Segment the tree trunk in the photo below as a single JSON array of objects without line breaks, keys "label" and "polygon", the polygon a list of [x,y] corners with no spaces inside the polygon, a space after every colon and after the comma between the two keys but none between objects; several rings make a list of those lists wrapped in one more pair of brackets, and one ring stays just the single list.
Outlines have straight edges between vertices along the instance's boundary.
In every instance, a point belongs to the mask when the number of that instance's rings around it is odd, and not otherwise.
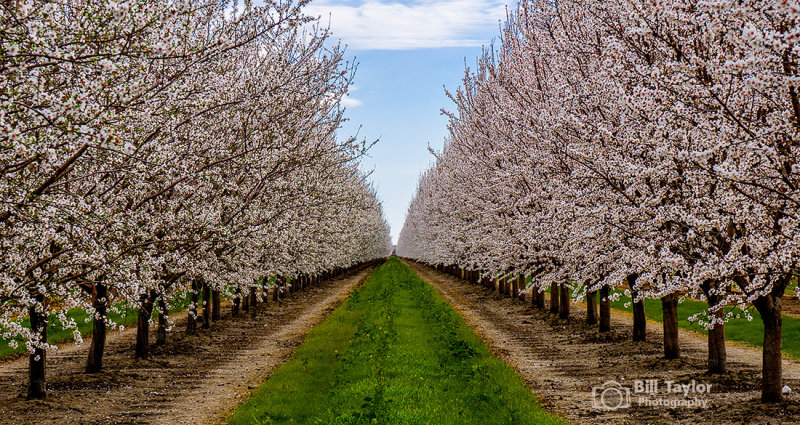
[{"label": "tree trunk", "polygon": [[586,287],[586,298],[587,312],[586,323],[592,325],[597,324],[598,320],[597,313],[597,295],[596,291],[589,291],[590,286],[591,286],[587,280]]},{"label": "tree trunk", "polygon": [[569,319],[570,309],[570,289],[566,283],[561,285],[560,292],[559,314],[559,318],[564,319]]},{"label": "tree trunk", "polygon": [[262,280],[262,303],[268,303],[269,297],[269,278],[265,276]]},{"label": "tree trunk", "polygon": [[250,311],[252,314],[256,314],[257,298],[256,288],[252,288],[250,293],[249,296],[250,300],[249,303],[251,308]]},{"label": "tree trunk", "polygon": [[636,280],[638,279],[638,274],[632,274],[627,277],[628,284],[631,290],[631,294],[633,303],[633,342],[646,341],[646,319],[644,303],[643,299],[636,301],[637,296],[639,295],[639,291],[635,287]]},{"label": "tree trunk", "polygon": [[[724,324],[720,323],[708,330],[708,372],[714,374],[721,374],[726,372],[727,368]],[[720,303],[722,298],[719,294],[712,293],[716,288],[716,281],[706,281],[700,286],[706,296],[711,316],[717,315],[722,307],[716,308]]]},{"label": "tree trunk", "polygon": [[186,331],[188,334],[192,334],[196,332],[197,307],[199,300],[198,293],[200,289],[200,286],[196,279],[192,279],[191,286],[190,300],[187,318],[187,326]]},{"label": "tree trunk", "polygon": [[545,309],[545,295],[544,291],[540,288],[536,288],[536,297],[537,307],[541,309]]},{"label": "tree trunk", "polygon": [[212,312],[211,317],[213,321],[219,321],[221,318],[221,296],[219,290],[212,290]]},{"label": "tree trunk", "polygon": [[518,299],[519,297],[519,281],[518,277],[517,277],[512,276],[508,278],[511,280],[511,293],[512,299]]},{"label": "tree trunk", "polygon": [[204,282],[203,285],[203,326],[202,324],[203,329],[209,329],[211,325],[211,290],[207,283]]},{"label": "tree trunk", "polygon": [[139,303],[139,307],[137,325],[137,334],[135,352],[135,358],[147,359],[149,355],[149,323],[152,315],[153,303],[153,299],[156,293],[152,290],[150,294],[145,293],[140,296]]},{"label": "tree trunk", "polygon": [[158,306],[158,326],[156,336],[156,345],[162,345],[166,343],[167,335],[167,331],[166,329],[168,325],[167,320],[167,315],[168,313],[167,306],[164,300],[164,296],[163,295],[159,297]]},{"label": "tree trunk", "polygon": [[107,286],[102,284],[98,284],[94,287],[92,304],[95,311],[95,315],[93,321],[92,335],[86,367],[86,373],[96,373],[102,371],[102,362],[106,337],[106,319],[108,316],[107,301]]},{"label": "tree trunk", "polygon": [[232,316],[236,317],[237,316],[238,316],[240,311],[241,295],[241,289],[237,286],[235,293],[232,304]]},{"label": "tree trunk", "polygon": [[249,312],[250,308],[250,298],[249,294],[247,294],[242,297],[242,310],[245,312]]},{"label": "tree trunk", "polygon": [[676,359],[680,357],[680,351],[678,327],[678,320],[677,311],[678,297],[673,294],[669,294],[661,298],[662,306],[662,315],[664,346],[664,357],[667,359]]},{"label": "tree trunk", "polygon": [[559,311],[559,285],[555,283],[551,283],[550,298],[550,314],[557,314]]},{"label": "tree trunk", "polygon": [[611,328],[610,325],[610,291],[608,285],[602,285],[599,291],[600,302],[599,311],[599,332],[609,332]]},{"label": "tree trunk", "polygon": [[285,281],[285,278],[278,276],[273,287],[273,294],[272,292],[273,301],[278,301],[279,293],[279,289],[281,280]]},{"label": "tree trunk", "polygon": [[760,296],[753,303],[760,314],[764,328],[764,335],[762,355],[762,402],[777,403],[782,401],[782,359],[781,355],[782,343],[782,301],[783,289],[776,286],[770,294]]},{"label": "tree trunk", "polygon": [[288,281],[288,279],[281,281],[281,286],[279,287],[283,290],[280,291],[280,297],[281,299],[285,299],[287,296],[287,289],[289,284],[287,283]]},{"label": "tree trunk", "polygon": [[[29,355],[29,379],[27,391],[27,399],[40,399],[46,397],[46,350],[43,348],[35,348],[33,353]],[[40,340],[43,344],[47,342],[47,313],[44,304],[44,295],[36,295],[35,298],[42,309],[29,308],[29,318],[32,331],[40,335]]]}]

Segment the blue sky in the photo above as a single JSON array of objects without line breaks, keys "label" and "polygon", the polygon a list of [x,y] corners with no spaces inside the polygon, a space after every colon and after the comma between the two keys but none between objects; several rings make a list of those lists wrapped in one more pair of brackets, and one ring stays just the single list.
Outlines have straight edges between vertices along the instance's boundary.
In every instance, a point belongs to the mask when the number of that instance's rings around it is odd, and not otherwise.
[{"label": "blue sky", "polygon": [[402,227],[407,207],[415,190],[419,174],[432,163],[433,158],[426,148],[440,149],[447,134],[445,117],[439,113],[442,108],[453,110],[453,103],[445,96],[444,87],[453,91],[460,85],[466,64],[472,67],[484,44],[488,46],[498,33],[499,23],[505,16],[505,2],[493,0],[429,0],[400,2],[388,0],[316,0],[305,10],[308,15],[321,17],[322,24],[329,21],[333,35],[347,45],[348,57],[358,63],[355,84],[346,102],[348,122],[339,135],[346,136],[357,133],[368,140],[381,139],[363,162],[363,168],[374,170],[372,177],[383,203],[386,216],[392,228],[392,236],[395,241]]}]

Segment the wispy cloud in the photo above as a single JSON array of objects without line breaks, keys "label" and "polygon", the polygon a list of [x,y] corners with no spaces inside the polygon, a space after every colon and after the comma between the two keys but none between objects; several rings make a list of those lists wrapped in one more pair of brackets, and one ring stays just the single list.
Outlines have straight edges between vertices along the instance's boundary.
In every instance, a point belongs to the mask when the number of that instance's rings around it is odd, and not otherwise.
[{"label": "wispy cloud", "polygon": [[370,50],[397,50],[448,47],[466,47],[479,46],[487,42],[486,34],[496,34],[498,22],[505,17],[505,2],[494,0],[434,0],[405,3],[367,0],[355,5],[347,5],[335,0],[322,0],[313,3],[306,8],[306,13],[311,16],[320,16],[322,24],[327,24],[329,16],[334,37],[341,38],[351,49]]},{"label": "wispy cloud", "polygon": [[359,106],[363,104],[361,100],[347,96],[346,96],[341,99],[340,103],[342,106],[349,107],[355,107]]}]

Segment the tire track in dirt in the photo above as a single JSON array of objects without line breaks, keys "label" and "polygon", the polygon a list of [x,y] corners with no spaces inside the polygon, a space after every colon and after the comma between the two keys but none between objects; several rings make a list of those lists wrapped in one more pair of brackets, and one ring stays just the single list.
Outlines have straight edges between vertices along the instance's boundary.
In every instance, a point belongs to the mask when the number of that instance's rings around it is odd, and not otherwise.
[{"label": "tire track in dirt", "polygon": [[201,330],[195,335],[185,335],[185,313],[178,319],[166,345],[153,347],[151,359],[134,361],[135,328],[108,336],[103,373],[92,375],[82,373],[89,345],[75,346],[71,344],[48,355],[48,399],[28,401],[19,396],[25,391],[27,357],[0,365],[0,424],[193,424],[224,423],[225,416],[249,395],[276,367],[285,362],[311,329],[325,319],[371,272],[375,267],[366,267],[339,278],[290,294],[284,300],[259,305],[255,315],[246,314],[232,318],[229,312],[209,330]]},{"label": "tire track in dirt", "polygon": [[[698,424],[773,424],[800,423],[800,397],[795,393],[779,406],[767,405],[760,402],[760,378],[761,356],[760,349],[728,342],[728,373],[716,376],[706,375],[706,337],[682,329],[680,336],[682,359],[663,360],[662,348],[663,336],[660,323],[648,322],[647,342],[632,343],[630,331],[633,317],[612,310],[612,332],[600,336],[594,327],[585,324],[585,305],[572,303],[570,321],[557,319],[544,310],[535,309],[525,302],[512,300],[480,286],[474,285],[422,265],[403,260],[422,278],[433,286],[486,342],[495,354],[515,369],[548,409],[572,423],[603,424]],[[633,380],[658,379],[661,384],[657,397],[667,400],[679,400],[685,397],[664,393],[663,384],[665,380],[683,383],[695,382],[713,385],[711,394],[694,394],[707,403],[706,407],[673,407],[640,405],[636,394],[631,394],[631,408],[604,410],[592,408],[592,388],[611,380],[632,388]],[[784,383],[800,391],[800,362],[784,358]]]}]

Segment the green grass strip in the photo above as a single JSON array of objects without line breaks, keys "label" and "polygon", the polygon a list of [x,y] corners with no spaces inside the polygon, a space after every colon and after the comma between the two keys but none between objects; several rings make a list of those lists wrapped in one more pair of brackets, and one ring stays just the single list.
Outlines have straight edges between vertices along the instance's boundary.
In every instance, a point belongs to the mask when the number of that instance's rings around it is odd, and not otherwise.
[{"label": "green grass strip", "polygon": [[434,289],[398,260],[393,257],[372,273],[363,287],[357,291],[323,323],[311,331],[289,361],[280,367],[229,419],[230,424],[505,424],[554,424],[563,422],[544,411],[530,390],[516,373],[493,356],[485,345]]},{"label": "green grass strip", "polygon": [[[64,329],[57,315],[52,314],[48,321],[48,329],[47,342],[51,344],[58,344],[73,341],[74,337],[73,329]],[[109,321],[127,327],[137,323],[138,309],[123,305],[118,305],[119,312],[109,312]],[[78,330],[82,336],[91,334],[93,326],[92,320],[87,321],[88,314],[83,308],[74,308],[67,311],[67,317],[75,321]],[[27,351],[26,346],[18,336],[16,340],[18,344],[16,348],[12,348],[6,340],[0,341],[0,359],[18,356]],[[171,300],[168,304],[171,313],[182,311],[188,307],[188,296]],[[29,318],[22,321],[22,325],[26,327],[30,326]],[[153,319],[157,318],[157,309],[153,310]]]},{"label": "green grass strip", "polygon": [[[753,321],[748,320],[744,317],[734,318],[725,323],[725,336],[727,340],[742,342],[755,347],[763,347],[763,326],[759,312],[752,307],[749,311]],[[795,359],[800,359],[800,319],[792,316],[783,315],[783,353]],[[696,314],[706,312],[708,308],[707,302],[685,299],[678,304],[678,324],[681,328],[707,335],[707,329],[693,322],[689,322],[688,318]],[[661,299],[646,298],[645,303],[645,313],[647,318],[660,323],[663,318]],[[611,308],[632,313],[632,306],[627,304],[631,302],[631,297],[622,296],[617,301],[611,301]]]}]

